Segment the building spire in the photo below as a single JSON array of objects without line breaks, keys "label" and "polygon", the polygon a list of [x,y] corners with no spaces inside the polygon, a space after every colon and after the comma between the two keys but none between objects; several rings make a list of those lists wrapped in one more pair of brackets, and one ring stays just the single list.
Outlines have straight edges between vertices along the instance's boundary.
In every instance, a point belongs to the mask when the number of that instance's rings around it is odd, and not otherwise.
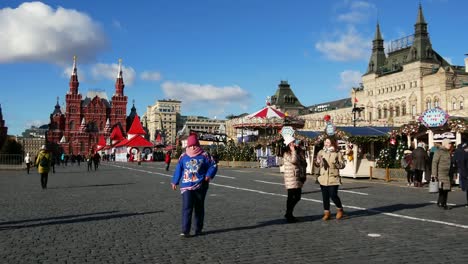
[{"label": "building spire", "polygon": [[419,6],[417,20],[416,24],[426,24],[426,23],[423,13],[422,9],[422,5],[420,1]]},{"label": "building spire", "polygon": [[69,86],[70,90],[69,91],[70,94],[78,94],[78,90],[79,84],[77,72],[76,62],[77,58],[75,55],[73,58],[73,67],[70,79]]},{"label": "building spire", "polygon": [[367,73],[377,73],[380,68],[384,65],[386,60],[386,56],[384,50],[384,41],[381,34],[379,22],[377,21],[376,25],[376,29],[374,37],[374,39],[372,42],[372,53],[369,62],[368,66]]},{"label": "building spire", "polygon": [[376,30],[374,38],[374,40],[383,40],[381,33],[380,28],[379,22],[377,20]]},{"label": "building spire", "polygon": [[117,78],[122,78],[122,60],[121,58],[118,60],[119,64],[118,73]]},{"label": "building spire", "polygon": [[125,87],[122,75],[122,59],[119,59],[119,68],[117,77],[115,85],[116,91],[116,95],[121,96],[123,96],[124,88]]}]

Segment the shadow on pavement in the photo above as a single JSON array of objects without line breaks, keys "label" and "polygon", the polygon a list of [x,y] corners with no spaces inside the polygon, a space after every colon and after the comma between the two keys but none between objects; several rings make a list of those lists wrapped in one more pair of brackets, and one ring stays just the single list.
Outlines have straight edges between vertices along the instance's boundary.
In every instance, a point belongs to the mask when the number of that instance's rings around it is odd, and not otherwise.
[{"label": "shadow on pavement", "polygon": [[79,188],[96,187],[104,187],[113,186],[128,185],[137,184],[133,182],[129,183],[125,183],[109,184],[98,184],[90,185],[76,186],[72,186],[54,187],[50,187],[47,189],[62,189],[75,188]]},{"label": "shadow on pavement", "polygon": [[[393,213],[397,211],[409,209],[414,209],[423,207],[431,205],[432,206],[435,204],[431,203],[420,203],[418,204],[397,204],[379,207],[364,209],[366,210],[349,211],[345,212],[346,218],[354,218],[358,217],[376,215],[384,213]],[[346,207],[344,207],[345,209],[346,211]]]},{"label": "shadow on pavement", "polygon": [[[203,235],[217,234],[222,233],[236,231],[247,230],[260,228],[268,226],[277,225],[292,224],[287,222],[285,218],[281,218],[279,219],[275,219],[267,221],[260,222],[256,225],[244,226],[228,228],[213,230],[203,231]],[[313,216],[297,217],[298,221],[297,223],[312,221],[315,221],[321,219],[322,215],[315,215]]]},{"label": "shadow on pavement", "polygon": [[[115,213],[119,211],[110,211],[108,212],[104,212],[88,214],[78,215],[61,216],[57,217],[33,219],[27,220],[6,222],[0,223],[0,231],[6,230],[10,230],[35,227],[44,226],[55,225],[68,224],[107,220],[126,217],[139,216],[148,214],[161,213],[165,211],[157,211],[129,213]],[[40,223],[33,223],[18,225],[11,225],[13,224],[31,222],[36,222],[37,220]],[[102,213],[104,215],[98,215]],[[44,222],[40,222],[41,221],[46,221]]]}]

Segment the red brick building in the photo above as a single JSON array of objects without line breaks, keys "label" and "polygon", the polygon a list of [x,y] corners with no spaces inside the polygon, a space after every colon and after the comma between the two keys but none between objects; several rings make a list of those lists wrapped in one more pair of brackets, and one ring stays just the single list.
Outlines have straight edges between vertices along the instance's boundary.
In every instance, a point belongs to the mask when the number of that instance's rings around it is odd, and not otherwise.
[{"label": "red brick building", "polygon": [[76,63],[76,58],[74,58],[73,68],[69,84],[69,90],[66,95],[66,106],[65,113],[63,113],[57,100],[54,111],[50,116],[49,130],[46,135],[47,142],[57,154],[63,153],[68,154],[85,154],[92,150],[94,150],[101,135],[108,138],[114,126],[120,126],[121,131],[127,132],[126,122],[127,96],[124,95],[124,83],[122,75],[122,71],[121,60],[119,60],[119,68],[115,84],[115,93],[109,102],[104,93],[90,93],[84,98],[78,91],[79,84]]}]

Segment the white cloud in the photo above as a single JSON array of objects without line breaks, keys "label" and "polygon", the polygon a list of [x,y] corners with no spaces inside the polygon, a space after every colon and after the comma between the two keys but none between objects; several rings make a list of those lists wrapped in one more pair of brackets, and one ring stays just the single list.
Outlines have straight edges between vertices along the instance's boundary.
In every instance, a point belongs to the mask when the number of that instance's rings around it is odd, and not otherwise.
[{"label": "white cloud", "polygon": [[[91,71],[92,76],[97,79],[102,79],[102,78],[111,80],[115,80],[117,78],[118,74],[119,65],[117,64],[107,64],[99,63],[92,66]],[[127,67],[122,65],[122,74],[124,82],[124,83],[128,85],[132,85],[135,79],[136,74],[135,70],[131,67]]]},{"label": "white cloud", "polygon": [[[236,85],[232,86],[218,87],[208,84],[205,85],[166,81],[161,85],[164,95],[169,98],[181,100],[184,108],[194,110],[209,110],[210,115],[220,115],[224,113],[224,109],[233,106],[239,107],[242,109],[247,109],[247,104],[249,103],[250,95],[247,91]],[[208,109],[216,109],[215,111]]]},{"label": "white cloud", "polygon": [[336,61],[366,60],[368,59],[371,51],[371,39],[367,39],[359,34],[353,26],[349,26],[347,32],[341,32],[337,33],[335,39],[331,40],[323,40],[319,41],[315,44],[315,48],[324,54],[328,59]]},{"label": "white cloud", "polygon": [[340,73],[340,83],[337,87],[337,89],[342,90],[348,91],[353,87],[358,87],[359,85],[362,81],[362,73],[358,71],[348,70],[346,70]]},{"label": "white cloud", "polygon": [[107,45],[107,41],[99,25],[87,15],[76,10],[59,7],[54,9],[47,5],[40,2],[26,2],[15,8],[4,8],[0,9],[0,63],[8,63],[22,61],[42,61],[61,64],[68,63],[72,60],[73,55],[77,55],[81,61],[88,61],[94,59],[99,51],[103,50]]},{"label": "white cloud", "polygon": [[[337,20],[342,22],[351,23],[362,23],[367,21],[371,15],[373,15],[376,11],[377,10],[375,5],[368,2],[362,1],[350,1],[346,3],[346,8],[350,8],[344,13],[340,14],[337,15]],[[349,2],[349,6],[347,5]]]},{"label": "white cloud", "polygon": [[162,78],[161,73],[156,71],[144,71],[140,74],[140,78],[143,80],[152,81],[160,81]]}]

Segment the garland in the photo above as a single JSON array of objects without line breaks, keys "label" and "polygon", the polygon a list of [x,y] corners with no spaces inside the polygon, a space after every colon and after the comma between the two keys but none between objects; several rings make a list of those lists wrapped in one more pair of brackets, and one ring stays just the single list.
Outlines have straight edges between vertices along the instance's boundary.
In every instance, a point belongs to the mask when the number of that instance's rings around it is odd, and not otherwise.
[{"label": "garland", "polygon": [[453,118],[455,119],[451,119],[448,121],[448,125],[452,132],[457,132],[464,133],[468,128],[468,120],[464,118]]}]

